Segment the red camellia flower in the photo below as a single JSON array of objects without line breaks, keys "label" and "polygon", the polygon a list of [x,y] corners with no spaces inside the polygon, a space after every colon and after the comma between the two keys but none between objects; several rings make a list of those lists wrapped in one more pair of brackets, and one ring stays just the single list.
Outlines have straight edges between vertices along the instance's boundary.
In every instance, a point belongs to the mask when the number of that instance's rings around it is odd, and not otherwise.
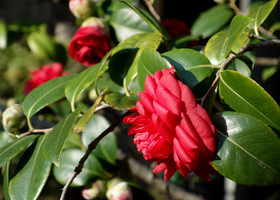
[{"label": "red camellia flower", "polygon": [[186,178],[189,172],[193,172],[203,179],[209,181],[210,179],[209,173],[213,174],[217,174],[210,162],[214,159],[215,154],[216,140],[216,131],[206,111],[200,105],[196,103],[194,96],[190,89],[185,85],[174,77],[174,68],[169,69],[164,69],[155,73],[152,77],[148,75],[145,82],[145,91],[139,93],[140,100],[136,104],[136,108],[132,109],[133,114],[124,118],[124,123],[132,124],[128,132],[129,135],[134,134],[134,142],[137,146],[138,151],[143,153],[144,158],[149,161],[156,162],[156,166],[152,172],[158,173],[165,171],[165,180],[170,179],[177,170]]},{"label": "red camellia flower", "polygon": [[95,64],[100,62],[102,59],[111,48],[110,38],[108,36],[106,31],[104,27],[99,26],[97,23],[96,25],[80,27],[72,39],[69,46],[69,53],[71,57],[81,63],[87,67],[88,67]]},{"label": "red camellia flower", "polygon": [[62,73],[63,69],[63,65],[60,63],[54,63],[50,65],[46,65],[42,66],[35,71],[32,71],[31,74],[31,79],[30,79],[26,82],[24,88],[25,92],[25,96],[35,88],[40,85],[49,80],[65,75],[65,73]]},{"label": "red camellia flower", "polygon": [[171,37],[174,38],[179,36],[190,35],[191,33],[189,27],[182,21],[178,19],[165,19],[161,21],[163,22],[162,23]]}]

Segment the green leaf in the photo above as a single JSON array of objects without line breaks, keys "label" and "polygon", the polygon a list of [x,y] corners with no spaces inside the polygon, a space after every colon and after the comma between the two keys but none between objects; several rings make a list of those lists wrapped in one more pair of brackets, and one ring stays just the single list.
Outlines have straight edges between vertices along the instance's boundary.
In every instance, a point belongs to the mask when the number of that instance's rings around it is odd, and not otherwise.
[{"label": "green leaf", "polygon": [[136,77],[137,73],[138,60],[143,50],[149,48],[153,49],[157,49],[162,39],[161,35],[156,33],[141,33],[143,34],[138,34],[131,37],[127,39],[118,45],[114,50],[114,52],[110,60],[109,67],[109,73],[112,80],[118,84],[122,85],[126,88],[132,80]]},{"label": "green leaf", "polygon": [[72,110],[74,110],[75,106],[74,105],[77,98],[81,93],[93,83],[97,75],[99,68],[99,66],[93,66],[86,69],[80,73],[75,77],[68,82],[65,88],[65,92],[67,100],[70,102]]},{"label": "green leaf", "polygon": [[65,62],[66,56],[66,52],[63,46],[55,41],[53,38],[45,33],[37,32],[32,32],[27,38],[27,42],[28,46],[33,53],[39,57],[45,59],[50,59],[62,62],[63,63]]},{"label": "green leaf", "polygon": [[153,32],[153,30],[136,12],[130,8],[126,7],[125,8],[119,9],[115,11],[110,19],[110,23],[114,29],[114,31],[116,35],[117,40],[120,42],[132,36],[140,33],[149,32]]},{"label": "green leaf", "polygon": [[276,22],[270,27],[269,32],[271,32],[273,34],[275,32],[280,30],[280,22]]},{"label": "green leaf", "polygon": [[196,85],[202,81],[208,76],[210,75],[212,71],[213,71],[212,66],[208,59],[203,55],[197,51],[190,49],[176,49],[162,54],[163,57],[167,58],[167,59],[174,67],[179,77],[182,82],[190,87],[192,87]]},{"label": "green leaf", "polygon": [[[85,152],[79,149],[68,149],[64,151],[63,152],[61,156],[61,164],[59,168],[55,166],[53,170],[54,177],[55,177],[57,181],[63,185],[65,185],[74,172],[74,170],[78,164],[80,160],[85,153]],[[88,158],[84,164],[82,171],[74,180],[71,186],[83,186],[87,184],[90,179],[97,178],[106,178],[110,177],[110,174],[104,170],[100,162],[97,158],[96,158],[91,153]]]},{"label": "green leaf", "polygon": [[266,82],[264,81],[266,81],[278,71],[278,67],[268,67],[264,69],[263,68],[262,75],[262,81]]},{"label": "green leaf", "polygon": [[73,130],[74,132],[79,133],[85,131],[85,128],[92,116],[93,116],[97,106],[99,105],[104,95],[108,92],[108,88],[104,89],[102,93],[100,95],[95,101],[94,105],[91,106],[79,120]]},{"label": "green leaf", "polygon": [[10,161],[6,163],[3,177],[3,191],[5,200],[10,200],[9,192],[9,188],[10,174],[11,163]]},{"label": "green leaf", "polygon": [[235,46],[235,50],[239,50],[245,43],[248,40],[249,36],[248,32],[246,32],[244,33],[245,30],[250,24],[254,19],[241,15],[236,15],[232,20],[230,26],[230,30],[228,38],[224,52],[223,52],[226,57],[232,49],[236,42],[240,42],[240,40],[241,36],[243,40],[239,48]]},{"label": "green leaf", "polygon": [[225,29],[213,35],[208,41],[205,48],[205,55],[213,65],[218,65],[222,63],[225,60],[226,56],[224,52],[225,52],[225,50],[228,38],[229,30],[230,29]]},{"label": "green leaf", "polygon": [[111,93],[105,96],[105,101],[110,105],[114,107],[114,109],[121,110],[127,110],[132,108],[135,107],[136,102],[139,100],[138,96],[134,95],[127,96],[123,94],[116,92],[112,93]]},{"label": "green leaf", "polygon": [[60,154],[61,156],[62,151],[67,139],[75,124],[81,109],[77,109],[76,111],[70,114],[64,119],[59,122],[46,136],[43,144],[42,145],[42,149],[43,153],[46,158],[57,166],[59,166],[60,165],[59,160]]},{"label": "green leaf", "polygon": [[147,75],[151,75],[151,76],[156,72],[165,68],[170,68],[171,66],[171,64],[156,51],[152,49],[145,49],[141,54],[139,59],[138,62],[138,66],[137,77],[140,87],[141,90],[144,91],[144,86],[145,80]]},{"label": "green leaf", "polygon": [[258,32],[257,28],[264,22],[274,8],[277,2],[277,0],[272,0],[268,2],[261,6],[257,6],[250,10],[250,13],[247,15],[250,17],[255,18],[254,28],[257,34]]},{"label": "green leaf", "polygon": [[154,17],[153,17],[148,13],[141,9],[134,6],[126,1],[121,0],[121,2],[125,3],[127,5],[135,11],[143,20],[147,22],[150,27],[154,30],[154,32],[158,33],[164,36],[165,35],[161,28],[159,24]]},{"label": "green leaf", "polygon": [[[103,138],[98,144],[93,152],[93,154],[97,157],[107,161],[112,164],[115,164],[116,161],[117,145],[116,135],[115,135],[114,131]],[[87,146],[96,138],[106,129],[110,126],[110,124],[106,118],[101,115],[97,114],[95,114],[91,119],[87,125],[84,133],[82,133],[82,141],[85,147],[86,146]]]},{"label": "green leaf", "polygon": [[280,183],[280,141],[276,134],[266,125],[262,122],[250,116],[238,113],[230,112],[223,112],[225,113],[214,114],[213,121],[217,130],[218,137],[217,152],[216,159],[212,163],[215,169],[222,175],[240,184],[255,186],[266,186]]},{"label": "green leaf", "polygon": [[12,179],[9,186],[10,194],[11,199],[17,200],[17,199],[21,200],[24,199],[29,200],[36,199],[39,195],[45,184],[50,172],[51,168],[51,162],[45,159],[42,153],[42,144],[45,138],[45,134],[39,137],[39,138],[36,144],[35,150],[33,151],[32,155],[28,161],[25,165]]},{"label": "green leaf", "polygon": [[64,97],[65,97],[64,89],[68,82],[68,81],[74,77],[74,75],[67,75],[50,80],[39,86],[34,89],[26,96],[22,106],[24,114],[29,118],[31,117],[37,112],[49,104],[54,102]]},{"label": "green leaf", "polygon": [[191,31],[193,35],[197,36],[201,36],[202,38],[206,38],[212,35],[223,28],[230,20],[234,14],[232,10],[226,5],[217,5],[203,12],[199,15],[199,16],[194,22],[191,28]]},{"label": "green leaf", "polygon": [[205,49],[205,56],[209,59],[212,64],[217,65],[221,64],[225,59],[227,57],[231,50],[235,52],[238,52],[243,45],[245,45],[249,38],[249,35],[250,31],[248,27],[253,20],[254,19],[244,16],[240,15],[236,15],[232,20],[230,26],[230,28],[219,32],[212,36],[208,42],[207,43]]},{"label": "green leaf", "polygon": [[21,152],[29,145],[39,136],[37,135],[30,135],[32,136],[27,136],[14,140],[11,142],[0,148],[0,166],[7,162],[13,158]]},{"label": "green leaf", "polygon": [[3,131],[4,132],[0,132],[0,148],[1,148],[6,145],[10,142],[14,140],[9,134],[10,134],[10,133]]},{"label": "green leaf", "polygon": [[226,70],[221,72],[220,80],[219,85],[219,90],[221,98],[233,109],[238,112],[244,113],[250,115],[279,130],[280,130],[280,108],[271,96],[260,86],[256,82],[249,78],[237,72],[229,70]]},{"label": "green leaf", "polygon": [[0,51],[2,48],[2,50],[6,48],[8,43],[8,32],[7,27],[5,23],[0,21]]}]

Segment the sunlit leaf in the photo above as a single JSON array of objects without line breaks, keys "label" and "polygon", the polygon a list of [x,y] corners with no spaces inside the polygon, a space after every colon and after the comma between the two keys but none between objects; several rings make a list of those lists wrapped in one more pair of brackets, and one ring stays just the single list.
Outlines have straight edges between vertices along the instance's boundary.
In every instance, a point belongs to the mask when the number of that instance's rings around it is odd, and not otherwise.
[{"label": "sunlit leaf", "polygon": [[8,41],[8,32],[7,27],[5,23],[0,21],[0,50],[3,49],[5,49],[7,47]]},{"label": "sunlit leaf", "polygon": [[271,96],[261,87],[257,83],[251,79],[237,72],[230,70],[226,70],[221,72],[219,87],[219,92],[221,97],[230,107],[236,111],[250,115],[279,130],[280,130],[280,108]]},{"label": "sunlit leaf", "polygon": [[215,159],[212,163],[215,169],[222,175],[240,184],[258,186],[266,186],[280,183],[280,141],[276,134],[266,125],[262,122],[250,116],[243,114],[231,112],[218,113],[213,117],[213,121],[217,130],[218,138],[217,151],[217,155]]},{"label": "sunlit leaf", "polygon": [[37,112],[49,104],[54,102],[66,96],[64,92],[66,84],[67,86],[68,81],[74,77],[74,75],[67,75],[50,80],[32,90],[26,97],[24,101],[22,106],[24,114],[29,118],[31,117]]},{"label": "sunlit leaf", "polygon": [[81,93],[93,83],[97,75],[99,69],[98,66],[93,66],[86,69],[80,73],[75,77],[68,82],[65,88],[65,92],[67,100],[70,102],[73,111],[74,109],[74,105],[77,98]]}]

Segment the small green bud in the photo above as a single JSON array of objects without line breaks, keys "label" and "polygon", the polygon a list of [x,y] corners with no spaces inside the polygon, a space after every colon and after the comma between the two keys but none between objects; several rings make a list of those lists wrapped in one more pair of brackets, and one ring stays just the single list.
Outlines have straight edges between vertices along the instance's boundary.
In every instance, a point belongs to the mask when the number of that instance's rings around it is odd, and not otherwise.
[{"label": "small green bud", "polygon": [[26,117],[23,112],[21,106],[18,104],[14,104],[5,109],[2,115],[2,123],[5,130],[10,133],[17,135],[28,130],[27,121]]}]

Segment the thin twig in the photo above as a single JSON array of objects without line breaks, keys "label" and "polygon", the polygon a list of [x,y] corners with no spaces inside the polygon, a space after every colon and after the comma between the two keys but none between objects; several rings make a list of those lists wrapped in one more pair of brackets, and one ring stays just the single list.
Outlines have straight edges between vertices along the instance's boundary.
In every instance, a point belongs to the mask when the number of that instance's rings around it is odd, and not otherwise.
[{"label": "thin twig", "polygon": [[78,165],[74,170],[74,172],[62,190],[62,194],[61,195],[60,200],[64,200],[66,196],[66,193],[71,184],[79,173],[82,171],[83,167],[84,164],[87,159],[91,153],[96,147],[97,145],[101,140],[102,139],[116,128],[122,121],[124,117],[129,115],[132,112],[128,111],[121,116],[105,130],[94,140],[88,145],[88,149],[80,160]]},{"label": "thin twig", "polygon": [[150,12],[155,18],[159,23],[161,23],[161,19],[157,12],[155,10],[153,6],[149,0],[144,0],[146,5],[148,8]]},{"label": "thin twig", "polygon": [[222,65],[219,70],[216,74],[216,77],[208,90],[201,100],[201,106],[203,106],[207,97],[209,96],[212,91],[216,86],[219,81],[221,71],[225,70],[234,60],[236,58],[244,54],[245,52],[250,51],[257,49],[271,47],[280,47],[280,40],[275,39],[271,40],[265,40],[257,35],[251,34],[251,37],[254,37],[259,39],[264,42],[262,42],[253,44],[246,44],[235,54],[231,54],[225,61]]},{"label": "thin twig", "polygon": [[23,137],[34,133],[45,133],[49,132],[54,128],[47,128],[45,129],[34,129],[31,131],[26,132],[19,135],[19,137]]}]

